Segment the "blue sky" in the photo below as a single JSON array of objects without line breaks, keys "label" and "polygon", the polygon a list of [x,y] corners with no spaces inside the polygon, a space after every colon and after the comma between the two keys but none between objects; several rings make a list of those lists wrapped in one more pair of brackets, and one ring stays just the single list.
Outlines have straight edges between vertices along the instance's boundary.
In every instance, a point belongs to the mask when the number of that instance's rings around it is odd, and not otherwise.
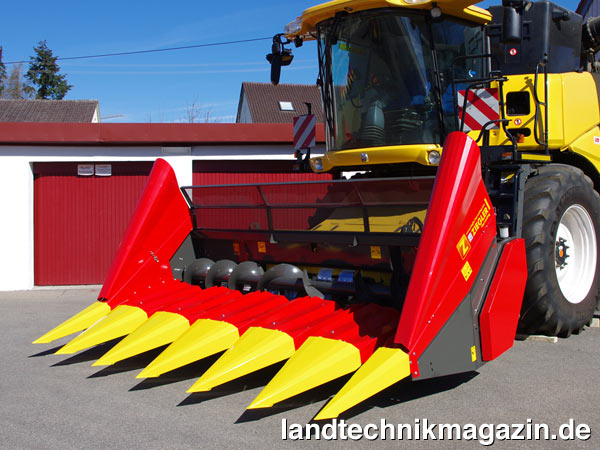
[{"label": "blue sky", "polygon": [[[283,26],[299,15],[305,8],[318,4],[319,0],[267,1],[230,0],[226,1],[105,0],[94,3],[70,0],[57,2],[32,0],[28,2],[5,2],[2,9],[0,45],[4,48],[4,62],[27,60],[33,53],[33,47],[41,40],[45,40],[56,56],[65,57],[146,50],[268,37],[282,31]],[[145,54],[58,62],[72,87],[65,99],[98,99],[103,122],[171,122],[186,121],[187,112],[193,106],[213,121],[234,121],[242,82],[247,81],[269,82],[269,66],[264,57],[270,51],[270,40],[231,45]],[[302,48],[294,49],[295,61],[283,70],[281,83],[314,83],[317,77],[316,44],[307,42]],[[565,0],[556,2],[571,9],[577,8],[578,0]],[[479,6],[501,3],[497,1],[482,1]]]}]

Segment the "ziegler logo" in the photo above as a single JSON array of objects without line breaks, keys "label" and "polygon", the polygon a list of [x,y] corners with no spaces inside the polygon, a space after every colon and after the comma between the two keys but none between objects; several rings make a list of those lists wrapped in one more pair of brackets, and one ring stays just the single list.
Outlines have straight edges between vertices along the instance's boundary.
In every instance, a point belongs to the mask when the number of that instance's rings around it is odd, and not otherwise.
[{"label": "ziegler logo", "polygon": [[457,248],[460,255],[463,260],[465,259],[467,255],[471,248],[471,247],[470,243],[465,235],[463,235],[459,241],[457,245]]},{"label": "ziegler logo", "polygon": [[475,218],[469,227],[466,233],[462,236],[457,245],[457,249],[462,259],[465,259],[471,249],[471,243],[479,230],[485,226],[491,215],[491,206],[485,198],[484,203],[478,212]]}]

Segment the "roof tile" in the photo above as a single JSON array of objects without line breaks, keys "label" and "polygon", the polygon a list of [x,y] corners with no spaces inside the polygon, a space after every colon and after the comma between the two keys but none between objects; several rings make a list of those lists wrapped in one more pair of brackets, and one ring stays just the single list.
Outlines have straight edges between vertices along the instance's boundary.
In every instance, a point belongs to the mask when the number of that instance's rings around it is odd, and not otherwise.
[{"label": "roof tile", "polygon": [[0,99],[0,122],[57,122],[80,123],[87,123],[91,122],[98,107],[98,100],[22,100]]},{"label": "roof tile", "polygon": [[[316,85],[287,84],[280,84],[276,86],[269,83],[243,82],[242,87],[240,106],[244,95],[247,99],[253,123],[292,123],[294,117],[308,113],[305,102],[311,103],[312,107],[312,111],[316,116],[317,122],[324,123],[324,117],[320,92]],[[291,102],[294,107],[294,111],[282,111],[279,102]]]}]

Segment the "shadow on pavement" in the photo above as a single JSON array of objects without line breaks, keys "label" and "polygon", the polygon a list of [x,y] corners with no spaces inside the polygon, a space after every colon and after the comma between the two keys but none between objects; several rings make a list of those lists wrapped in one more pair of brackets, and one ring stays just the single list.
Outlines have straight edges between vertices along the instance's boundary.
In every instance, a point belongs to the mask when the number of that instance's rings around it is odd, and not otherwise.
[{"label": "shadow on pavement", "polygon": [[[84,362],[94,361],[98,359],[107,352],[114,346],[118,343],[121,338],[118,338],[98,345],[83,351],[71,356],[64,360],[59,362],[52,365],[52,367],[68,365]],[[65,356],[63,355],[56,355],[59,356]]]},{"label": "shadow on pavement", "polygon": [[145,379],[129,390],[131,391],[144,390],[196,378],[200,376],[221,356],[222,352],[219,353],[166,373],[158,377]]},{"label": "shadow on pavement", "polygon": [[205,401],[234,394],[240,392],[253,389],[264,386],[279,370],[283,366],[284,362],[278,363],[245,376],[231,381],[219,386],[217,386],[210,391],[204,392],[191,393],[188,397],[176,406],[187,406],[201,403]]},{"label": "shadow on pavement", "polygon": [[43,351],[35,354],[29,355],[29,359],[30,358],[45,356],[53,354],[57,351],[63,346],[61,345],[58,346],[50,349],[48,349]]},{"label": "shadow on pavement", "polygon": [[341,389],[342,386],[347,382],[351,375],[347,375],[319,386],[291,398],[278,403],[272,407],[250,410],[246,410],[238,419],[235,423],[242,423],[254,421],[311,404],[322,402],[328,399]]},{"label": "shadow on pavement", "polygon": [[[436,378],[420,381],[413,381],[409,379],[402,380],[341,414],[338,419],[348,420],[362,413],[374,408],[383,408],[388,407],[448,391],[453,389],[469,381],[480,374],[474,371],[465,373]],[[326,420],[324,421],[311,421],[311,423],[323,424],[331,422]]]},{"label": "shadow on pavement", "polygon": [[105,367],[99,371],[87,377],[88,378],[95,378],[107,376],[114,374],[143,369],[167,347],[165,345],[160,347],[126,359]]}]

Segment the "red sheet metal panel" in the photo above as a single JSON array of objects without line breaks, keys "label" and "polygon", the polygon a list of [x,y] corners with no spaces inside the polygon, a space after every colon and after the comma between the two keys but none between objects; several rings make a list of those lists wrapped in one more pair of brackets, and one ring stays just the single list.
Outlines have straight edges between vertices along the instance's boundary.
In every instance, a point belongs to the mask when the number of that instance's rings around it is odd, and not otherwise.
[{"label": "red sheet metal panel", "polygon": [[193,228],[187,203],[182,194],[173,169],[165,160],[158,158],[154,164],[136,208],[122,239],[122,243],[113,261],[100,294],[100,298],[117,303],[132,296],[141,296],[146,291],[153,291],[156,287],[175,282],[169,261]]},{"label": "red sheet metal panel", "polygon": [[[490,200],[482,180],[480,151],[476,143],[464,133],[456,132],[450,134],[446,140],[426,219],[395,340],[411,352],[411,360],[419,357],[435,337],[470,290],[477,278],[477,274],[495,238],[496,222]],[[413,376],[417,375],[413,365]]]},{"label": "red sheet metal panel", "polygon": [[99,284],[103,282],[134,210],[152,166],[152,162],[121,162],[111,164],[112,176],[77,176],[77,163],[34,163],[34,231],[35,285]]},{"label": "red sheet metal panel", "polygon": [[480,316],[481,344],[483,361],[489,361],[495,359],[505,351],[512,347],[516,332],[527,276],[527,267],[524,239],[516,239],[506,244],[497,268]]}]

